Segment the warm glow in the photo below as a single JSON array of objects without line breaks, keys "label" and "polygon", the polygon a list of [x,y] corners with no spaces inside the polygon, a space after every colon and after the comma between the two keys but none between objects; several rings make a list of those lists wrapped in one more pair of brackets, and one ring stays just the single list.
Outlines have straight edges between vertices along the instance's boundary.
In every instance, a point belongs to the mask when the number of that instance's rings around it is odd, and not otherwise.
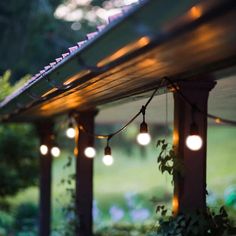
[{"label": "warm glow", "polygon": [[42,97],[45,97],[54,92],[58,90],[57,88],[54,88],[50,90],[42,95]]},{"label": "warm glow", "polygon": [[91,70],[84,70],[82,71],[74,76],[73,76],[68,79],[62,84],[67,85],[68,85],[73,82],[77,80],[83,76],[88,74],[90,71]]},{"label": "warm glow", "polygon": [[174,214],[177,214],[179,206],[179,204],[177,196],[174,196],[172,202],[172,207]]},{"label": "warm glow", "polygon": [[215,123],[220,124],[222,122],[220,118],[216,118],[215,121]]},{"label": "warm glow", "polygon": [[143,68],[143,69],[154,66],[154,65],[158,64],[160,63],[158,63],[156,58],[149,58],[141,60],[138,64],[137,62],[136,64],[139,68]]},{"label": "warm glow", "polygon": [[107,166],[108,166],[112,165],[114,160],[113,159],[112,155],[104,155],[103,159],[103,163]]},{"label": "warm glow", "polygon": [[106,64],[118,59],[119,58],[138,49],[143,47],[150,43],[150,41],[149,37],[143,37],[138,40],[120,49],[110,56],[106,58],[99,62],[97,66],[100,67],[106,65]]},{"label": "warm glow", "polygon": [[189,135],[186,140],[186,144],[189,149],[193,151],[197,151],[201,149],[203,143],[202,138],[198,135]]},{"label": "warm glow", "polygon": [[195,19],[199,18],[202,14],[202,11],[200,7],[199,6],[195,6],[191,8],[189,12],[190,12],[190,16],[194,19]]},{"label": "warm glow", "polygon": [[42,155],[46,155],[48,152],[48,147],[45,145],[41,145],[40,148],[40,152]]},{"label": "warm glow", "polygon": [[74,128],[73,127],[69,127],[66,131],[66,133],[67,137],[72,139],[73,138],[74,138],[76,133]]},{"label": "warm glow", "polygon": [[57,157],[59,157],[60,153],[60,149],[59,148],[55,146],[55,147],[52,148],[51,151],[52,156]]},{"label": "warm glow", "polygon": [[144,146],[149,144],[151,140],[151,135],[150,137],[149,133],[139,133],[137,137],[137,141],[139,144]]},{"label": "warm glow", "polygon": [[145,36],[146,37],[141,37],[143,38],[139,39],[137,43],[139,47],[142,47],[147,45],[148,43],[149,45],[150,39],[149,38]]},{"label": "warm glow", "polygon": [[96,150],[92,147],[87,147],[84,151],[85,156],[89,158],[91,158],[95,157],[96,153]]},{"label": "warm glow", "polygon": [[[78,144],[79,136],[80,132],[78,131],[80,131],[78,126],[76,126],[75,129],[75,144]],[[75,145],[74,152],[75,157],[78,157],[79,152],[78,147],[78,145]]]},{"label": "warm glow", "polygon": [[175,146],[176,144],[176,147],[179,141],[179,134],[176,129],[175,131],[174,129],[173,136],[173,142]]}]

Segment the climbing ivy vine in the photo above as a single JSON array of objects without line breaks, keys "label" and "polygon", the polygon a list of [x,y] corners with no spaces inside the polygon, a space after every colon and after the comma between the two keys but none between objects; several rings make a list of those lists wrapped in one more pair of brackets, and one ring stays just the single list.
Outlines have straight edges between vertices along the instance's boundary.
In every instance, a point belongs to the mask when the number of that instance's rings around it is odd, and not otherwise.
[{"label": "climbing ivy vine", "polygon": [[[182,176],[184,176],[184,167],[183,162],[180,158],[179,159],[175,153],[174,148],[175,147],[167,143],[165,139],[162,139],[157,141],[157,148],[160,149],[160,152],[157,158],[158,167],[162,174],[166,172],[173,177],[174,175],[174,173],[178,173]],[[172,178],[172,182],[173,184],[173,180]]]},{"label": "climbing ivy vine", "polygon": [[[218,212],[212,210],[208,208],[204,211],[198,210],[190,212],[180,213],[173,215],[172,211],[168,210],[165,205],[157,205],[156,210],[157,213],[160,217],[157,228],[157,236],[217,236],[236,235],[236,233],[230,221],[227,213],[224,207],[220,207]],[[162,139],[157,141],[157,148],[161,150],[157,158],[158,167],[162,174],[166,172],[172,176],[172,184],[173,182],[173,178],[176,173],[180,174],[184,179],[184,164],[182,160],[176,154],[174,150],[174,146],[167,143],[166,140]]]}]

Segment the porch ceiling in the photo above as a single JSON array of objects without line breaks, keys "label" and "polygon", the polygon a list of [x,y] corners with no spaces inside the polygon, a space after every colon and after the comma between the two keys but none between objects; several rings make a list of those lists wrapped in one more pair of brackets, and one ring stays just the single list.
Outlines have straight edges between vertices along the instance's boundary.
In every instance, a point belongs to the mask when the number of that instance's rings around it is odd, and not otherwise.
[{"label": "porch ceiling", "polygon": [[[209,1],[182,1],[180,5],[177,1],[145,1],[133,10],[110,25],[100,34],[96,36],[81,49],[72,54],[56,67],[46,72],[42,76],[26,87],[16,96],[0,104],[0,118],[12,121],[30,121],[44,117],[51,117],[74,110],[84,110],[89,109],[113,102],[131,101],[141,93],[149,91],[159,84],[162,77],[168,76],[177,81],[181,79],[201,78],[201,74],[216,72],[236,64],[236,33],[234,24],[236,17],[236,4],[235,0]],[[223,74],[215,79],[226,75]]]}]

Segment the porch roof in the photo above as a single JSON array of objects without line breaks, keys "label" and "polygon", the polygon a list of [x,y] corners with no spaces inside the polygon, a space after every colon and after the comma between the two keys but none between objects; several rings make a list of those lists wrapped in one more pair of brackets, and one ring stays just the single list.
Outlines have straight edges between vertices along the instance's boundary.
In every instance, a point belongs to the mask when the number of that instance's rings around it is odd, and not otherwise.
[{"label": "porch roof", "polygon": [[[87,36],[87,41],[79,43],[42,70],[21,88],[0,103],[0,119],[14,121],[31,121],[41,118],[54,116],[74,110],[85,110],[113,102],[127,101],[140,94],[149,91],[159,84],[164,75],[170,77],[175,81],[192,78],[197,75],[219,71],[235,65],[236,47],[233,46],[236,40],[236,32],[233,23],[236,17],[236,2],[232,0],[211,0],[200,2],[196,0],[185,0],[180,4],[176,1],[167,0],[157,1],[146,0],[134,7],[125,11],[123,15],[115,19],[105,27],[99,27],[97,31]],[[222,77],[216,75],[216,79]]]}]

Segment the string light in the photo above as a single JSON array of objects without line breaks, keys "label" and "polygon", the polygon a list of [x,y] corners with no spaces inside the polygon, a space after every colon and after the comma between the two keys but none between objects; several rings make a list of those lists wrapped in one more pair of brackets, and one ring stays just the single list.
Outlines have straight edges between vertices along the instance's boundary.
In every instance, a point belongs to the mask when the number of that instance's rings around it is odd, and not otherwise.
[{"label": "string light", "polygon": [[146,122],[145,121],[145,114],[146,108],[147,107],[143,106],[142,105],[141,112],[143,116],[143,121],[140,125],[140,132],[137,136],[137,140],[139,144],[145,146],[149,144],[151,140],[151,137],[149,133],[148,132],[148,127]]},{"label": "string light", "polygon": [[193,151],[197,151],[201,149],[203,142],[201,136],[199,134],[199,130],[197,125],[194,120],[194,115],[196,111],[196,105],[192,106],[192,122],[190,126],[190,130],[189,135],[186,139],[186,145],[189,149]]},{"label": "string light", "polygon": [[[140,125],[140,132],[137,136],[137,140],[139,144],[144,145],[149,144],[151,140],[151,136],[148,132],[148,126],[145,120],[145,112],[147,107],[153,98],[156,94],[159,88],[165,86],[169,88],[169,91],[178,93],[193,110],[198,112],[204,115],[209,118],[214,119],[216,123],[226,123],[236,125],[236,121],[228,120],[212,115],[201,110],[193,104],[188,99],[182,92],[178,86],[168,78],[164,77],[158,87],[153,92],[151,96],[142,108],[123,126],[118,130],[110,134],[103,135],[99,134],[94,134],[89,132],[81,125],[77,126],[80,130],[93,137],[99,139],[107,139],[108,142],[113,136],[118,134],[124,130],[129,125],[141,114],[143,115],[143,121]],[[203,144],[203,140],[199,134],[198,128],[193,118],[193,121],[190,127],[190,133],[186,140],[186,144],[189,149],[195,151],[200,150]],[[105,149],[104,154],[103,161],[105,165],[113,165],[113,158],[111,154],[111,149],[108,143]],[[85,156],[92,158],[96,155],[96,150],[92,146],[88,146],[84,151]],[[67,136],[71,138],[75,137],[75,131],[73,126],[68,128],[67,132]]]},{"label": "string light", "polygon": [[53,157],[59,157],[61,152],[58,146],[59,145],[54,144],[54,145],[51,149],[51,153]]},{"label": "string light", "polygon": [[48,147],[44,144],[43,143],[40,147],[40,153],[43,155],[47,155],[48,151]]},{"label": "string light", "polygon": [[199,131],[197,126],[196,123],[192,123],[190,129],[190,134],[187,138],[186,140],[186,144],[189,149],[193,151],[197,151],[201,149],[203,142],[201,136],[199,135]]},{"label": "string light", "polygon": [[149,133],[148,132],[148,128],[146,123],[144,122],[142,122],[140,126],[140,132],[137,136],[137,140],[139,144],[144,146],[149,144],[151,140],[151,137]]},{"label": "string light", "polygon": [[[148,100],[136,114],[123,126],[118,130],[113,133],[105,135],[99,134],[95,134],[91,133],[84,128],[81,124],[77,126],[81,131],[94,138],[101,139],[107,139],[107,145],[105,148],[104,152],[103,163],[108,166],[112,165],[114,161],[114,160],[111,154],[111,149],[109,145],[109,140],[114,136],[118,134],[124,130],[126,128],[141,114],[143,114],[143,121],[140,126],[140,133],[137,138],[138,142],[142,145],[146,145],[151,141],[151,137],[148,133],[148,128],[146,123],[145,122],[145,112],[147,107],[157,92],[159,88],[156,88]],[[86,157],[93,158],[96,154],[96,150],[91,146],[89,146],[85,148],[84,153]],[[162,83],[161,82],[160,87],[162,87]],[[73,117],[73,114],[70,115]]]},{"label": "string light", "polygon": [[86,147],[84,151],[85,156],[89,158],[94,158],[96,154],[96,151],[94,147],[90,146],[88,147]]},{"label": "string light", "polygon": [[76,132],[74,127],[73,126],[72,122],[69,122],[68,129],[66,130],[66,134],[68,138],[72,139],[75,138]]},{"label": "string light", "polygon": [[111,151],[111,149],[108,143],[107,144],[107,145],[104,150],[104,152],[103,163],[108,166],[112,165],[114,160],[113,159]]},{"label": "string light", "polygon": [[221,124],[221,119],[220,118],[216,118],[215,121],[216,122],[214,123]]}]

